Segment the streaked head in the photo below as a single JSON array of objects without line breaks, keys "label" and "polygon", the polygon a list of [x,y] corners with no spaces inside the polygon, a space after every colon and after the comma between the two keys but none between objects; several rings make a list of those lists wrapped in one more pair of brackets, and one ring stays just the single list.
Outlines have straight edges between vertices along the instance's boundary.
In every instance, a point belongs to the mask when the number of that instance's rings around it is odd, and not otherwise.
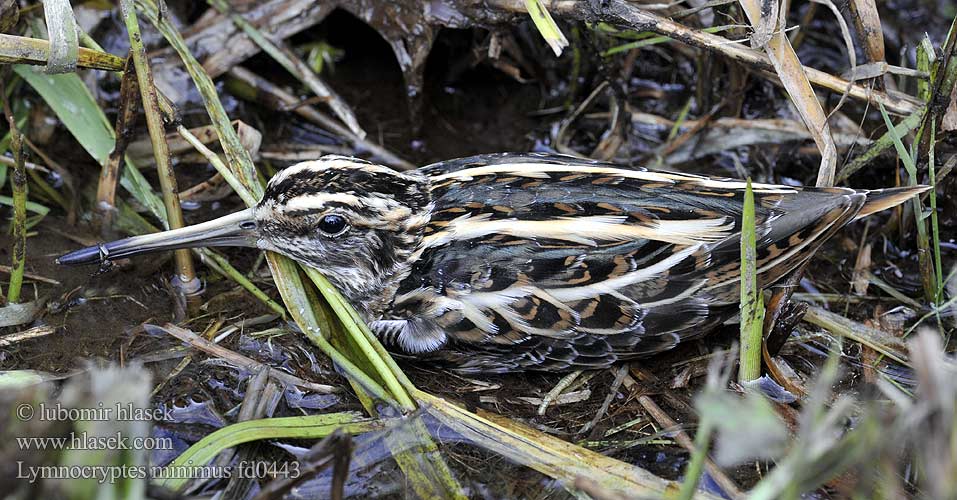
[{"label": "streaked head", "polygon": [[344,288],[390,276],[410,256],[421,237],[429,217],[430,195],[428,181],[424,176],[396,172],[388,168],[352,158],[326,156],[319,160],[297,164],[279,173],[269,182],[262,199],[255,209],[255,218],[260,239],[257,246],[283,254],[308,264],[346,282]]},{"label": "streaked head", "polygon": [[375,294],[402,269],[421,237],[429,217],[430,194],[428,180],[423,176],[412,173],[402,173],[358,159],[339,156],[326,156],[316,160],[297,164],[282,171],[271,179],[260,202],[254,207],[194,226],[121,240],[72,252],[57,260],[62,264],[83,264],[165,250],[205,246],[248,246],[274,251],[305,263],[325,273],[354,302]]}]

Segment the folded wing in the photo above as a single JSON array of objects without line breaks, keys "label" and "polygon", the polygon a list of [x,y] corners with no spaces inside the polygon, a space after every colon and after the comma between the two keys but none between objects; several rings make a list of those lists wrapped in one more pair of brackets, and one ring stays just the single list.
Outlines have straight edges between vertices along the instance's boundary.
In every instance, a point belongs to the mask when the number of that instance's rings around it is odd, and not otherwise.
[{"label": "folded wing", "polygon": [[[737,312],[741,217],[745,184],[741,181],[619,167],[605,163],[543,155],[482,155],[481,162],[462,159],[425,168],[432,179],[435,206],[412,273],[401,285],[390,317],[378,326],[385,340],[410,353],[432,352],[453,359],[464,371],[505,371],[515,368],[554,369],[607,366],[618,359],[641,356],[669,349],[682,340],[705,333]],[[861,209],[866,195],[847,189],[804,189],[755,183],[759,279],[766,287],[800,264]]]}]

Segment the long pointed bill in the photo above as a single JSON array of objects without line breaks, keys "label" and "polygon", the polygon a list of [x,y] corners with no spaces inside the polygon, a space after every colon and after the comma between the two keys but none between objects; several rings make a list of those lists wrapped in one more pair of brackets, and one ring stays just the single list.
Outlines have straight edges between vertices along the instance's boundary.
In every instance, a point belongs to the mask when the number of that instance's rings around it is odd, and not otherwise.
[{"label": "long pointed bill", "polygon": [[89,264],[146,253],[187,248],[210,246],[235,246],[256,247],[257,234],[253,208],[241,211],[199,224],[178,229],[123,239],[86,248],[69,253],[58,258],[56,262],[62,265],[76,265]]}]

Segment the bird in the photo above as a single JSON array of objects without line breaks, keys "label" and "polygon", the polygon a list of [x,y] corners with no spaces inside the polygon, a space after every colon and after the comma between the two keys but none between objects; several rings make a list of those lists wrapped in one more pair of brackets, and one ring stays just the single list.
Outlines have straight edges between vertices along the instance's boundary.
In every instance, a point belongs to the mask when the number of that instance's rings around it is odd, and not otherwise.
[{"label": "bird", "polygon": [[[271,178],[258,205],[197,225],[123,239],[74,251],[57,259],[63,265],[90,264],[144,253],[201,246],[245,246],[276,252],[319,270],[338,288],[389,350],[400,356],[445,366],[464,373],[553,372],[605,368],[617,362],[654,355],[706,334],[737,318],[740,299],[742,217],[747,183],[736,179],[654,170],[548,153],[493,153],[445,161],[402,172],[358,158],[330,155],[289,166]],[[821,245],[852,221],[899,204],[928,189],[927,185],[866,191],[840,187],[806,187],[753,183],[756,236],[756,272],[759,287],[773,286],[811,258]]]}]

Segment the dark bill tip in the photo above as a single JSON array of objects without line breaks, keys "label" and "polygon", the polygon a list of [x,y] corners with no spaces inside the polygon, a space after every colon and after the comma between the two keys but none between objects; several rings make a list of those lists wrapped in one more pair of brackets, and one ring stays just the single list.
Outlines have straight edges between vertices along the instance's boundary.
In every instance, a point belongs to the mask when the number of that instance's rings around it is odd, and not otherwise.
[{"label": "dark bill tip", "polygon": [[248,209],[192,226],[156,233],[132,237],[88,247],[68,253],[56,259],[56,263],[62,265],[79,265],[100,263],[108,260],[155,252],[207,246],[237,246],[256,247],[258,238],[253,209]]},{"label": "dark bill tip", "polygon": [[105,259],[102,251],[101,246],[91,246],[65,254],[55,260],[56,264],[71,266],[98,263]]}]

